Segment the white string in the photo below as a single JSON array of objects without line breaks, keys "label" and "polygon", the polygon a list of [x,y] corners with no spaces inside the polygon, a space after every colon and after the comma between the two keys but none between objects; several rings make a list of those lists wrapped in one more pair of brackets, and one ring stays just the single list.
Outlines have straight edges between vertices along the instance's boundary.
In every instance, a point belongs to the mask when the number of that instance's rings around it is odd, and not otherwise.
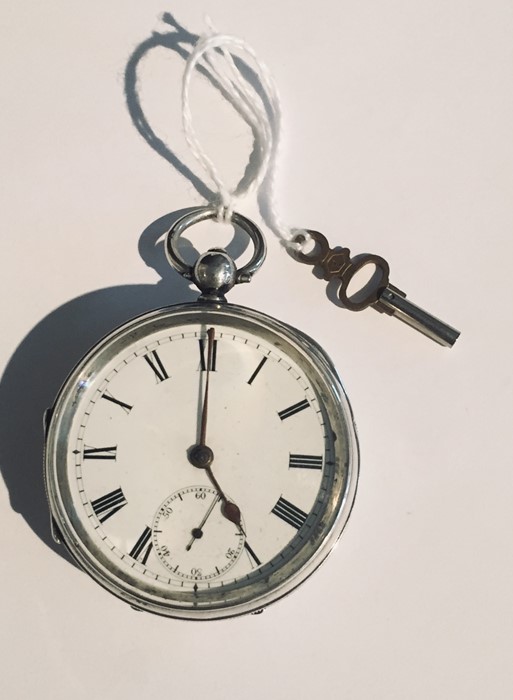
[{"label": "white string", "polygon": [[[218,219],[229,222],[238,200],[258,191],[261,215],[266,224],[285,246],[297,249],[300,245],[293,240],[299,231],[290,229],[279,217],[274,203],[274,179],[281,129],[281,110],[279,96],[270,71],[257,57],[253,49],[241,38],[216,33],[211,26],[211,32],[198,40],[186,63],[182,86],[182,119],[186,140],[193,154],[214,184],[217,191],[216,201],[212,203],[218,208]],[[214,163],[202,147],[193,125],[189,94],[192,78],[201,60],[204,68],[219,87],[224,96],[251,128],[254,141],[253,158],[255,162],[239,183],[232,190],[226,185]],[[264,92],[265,99],[240,71],[232,55],[250,57],[252,66]]]}]

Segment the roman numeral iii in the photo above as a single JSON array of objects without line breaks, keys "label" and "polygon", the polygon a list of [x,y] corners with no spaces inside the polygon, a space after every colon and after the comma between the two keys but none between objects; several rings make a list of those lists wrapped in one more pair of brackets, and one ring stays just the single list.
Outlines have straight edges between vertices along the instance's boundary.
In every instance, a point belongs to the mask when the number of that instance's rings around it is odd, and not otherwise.
[{"label": "roman numeral iii", "polygon": [[322,469],[323,461],[322,455],[318,456],[301,454],[290,454],[289,461],[289,468],[317,469],[318,470]]},{"label": "roman numeral iii", "polygon": [[91,502],[91,505],[101,524],[111,517],[127,504],[127,502],[121,488],[119,488]]}]

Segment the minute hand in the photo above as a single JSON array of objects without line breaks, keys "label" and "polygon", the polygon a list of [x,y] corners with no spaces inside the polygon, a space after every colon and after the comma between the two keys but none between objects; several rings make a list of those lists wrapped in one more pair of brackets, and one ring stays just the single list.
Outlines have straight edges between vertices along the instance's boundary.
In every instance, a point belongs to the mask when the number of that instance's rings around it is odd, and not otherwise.
[{"label": "minute hand", "polygon": [[207,427],[208,409],[209,389],[210,373],[212,365],[215,334],[215,328],[209,328],[207,332],[208,341],[206,374],[205,389],[203,401],[200,430],[200,439],[199,444],[202,446],[206,446],[206,435]]},{"label": "minute hand", "polygon": [[213,359],[215,335],[215,328],[209,328],[207,332],[208,343],[205,387],[200,426],[200,436],[199,443],[190,450],[188,456],[189,460],[195,467],[205,469],[211,482],[218,492],[222,501],[222,506],[221,511],[225,518],[237,525],[240,531],[245,534],[241,524],[241,515],[240,510],[236,504],[228,500],[212,471],[211,465],[214,459],[214,455],[212,449],[206,445],[206,441],[210,375]]}]

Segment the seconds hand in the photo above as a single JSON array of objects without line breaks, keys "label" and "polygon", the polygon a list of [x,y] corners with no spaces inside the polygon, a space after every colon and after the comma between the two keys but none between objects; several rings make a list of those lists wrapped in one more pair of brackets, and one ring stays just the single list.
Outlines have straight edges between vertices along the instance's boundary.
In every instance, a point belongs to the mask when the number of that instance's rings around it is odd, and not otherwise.
[{"label": "seconds hand", "polygon": [[241,524],[241,515],[240,510],[236,504],[228,500],[213,473],[211,467],[214,457],[212,449],[206,445],[206,435],[207,427],[210,374],[213,361],[213,357],[215,334],[215,328],[209,328],[207,332],[208,344],[206,370],[206,376],[200,427],[200,438],[199,443],[190,450],[188,456],[190,462],[194,467],[205,469],[210,480],[213,485],[218,492],[222,502],[222,506],[221,511],[224,517],[235,524],[244,536],[245,534]]},{"label": "seconds hand", "polygon": [[221,498],[218,493],[214,498],[211,504],[198,527],[193,529],[191,533],[192,537],[187,546],[186,547],[186,551],[190,551],[191,548],[195,540],[200,538],[204,535],[202,529],[213,510],[215,506]]}]

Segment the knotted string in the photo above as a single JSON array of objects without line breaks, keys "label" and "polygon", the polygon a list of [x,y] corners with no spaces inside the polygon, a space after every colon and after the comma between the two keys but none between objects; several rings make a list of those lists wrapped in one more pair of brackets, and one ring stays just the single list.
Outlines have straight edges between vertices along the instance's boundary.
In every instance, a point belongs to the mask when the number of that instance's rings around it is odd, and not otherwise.
[{"label": "knotted string", "polygon": [[[240,200],[253,193],[258,192],[261,215],[266,224],[286,247],[297,250],[300,245],[295,239],[299,231],[288,226],[278,216],[274,200],[274,179],[280,138],[282,117],[279,96],[270,71],[258,58],[254,50],[243,39],[217,33],[211,28],[211,32],[199,39],[186,62],[182,86],[182,118],[186,141],[191,151],[215,186],[217,194],[216,201],[212,203],[218,208],[218,220],[229,222],[235,207]],[[222,93],[251,129],[254,141],[253,162],[242,179],[234,188],[230,189],[223,180],[215,164],[202,147],[193,125],[189,96],[191,81],[199,61]],[[259,83],[260,91],[242,73],[233,54],[250,59]],[[309,236],[303,236],[301,247]]]}]

